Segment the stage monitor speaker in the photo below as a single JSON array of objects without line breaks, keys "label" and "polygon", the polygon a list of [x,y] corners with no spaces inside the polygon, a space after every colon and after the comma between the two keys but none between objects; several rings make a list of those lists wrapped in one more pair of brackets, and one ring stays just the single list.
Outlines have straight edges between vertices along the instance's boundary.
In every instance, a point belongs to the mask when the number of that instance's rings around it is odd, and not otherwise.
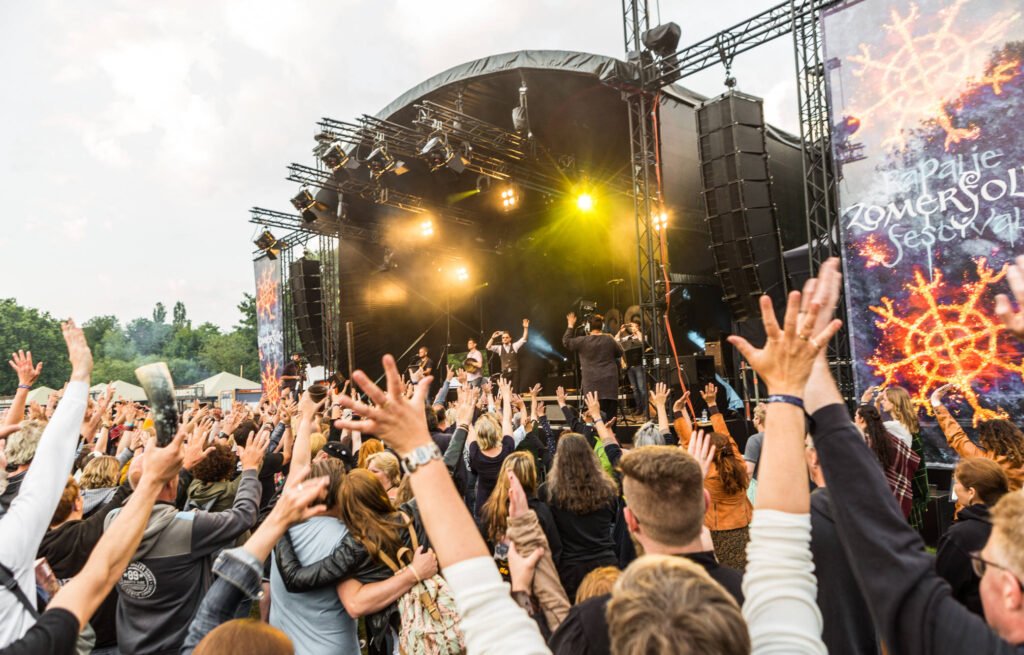
[{"label": "stage monitor speaker", "polygon": [[785,270],[767,157],[762,103],[760,99],[731,91],[704,104],[698,109],[699,149],[706,218],[717,275],[734,320],[740,322],[761,316],[757,298],[766,293],[776,302],[782,301],[785,290]]},{"label": "stage monitor speaker", "polygon": [[321,269],[319,261],[303,258],[290,263],[289,276],[293,314],[300,344],[306,359],[314,366],[324,366],[323,347],[323,308],[321,290]]}]

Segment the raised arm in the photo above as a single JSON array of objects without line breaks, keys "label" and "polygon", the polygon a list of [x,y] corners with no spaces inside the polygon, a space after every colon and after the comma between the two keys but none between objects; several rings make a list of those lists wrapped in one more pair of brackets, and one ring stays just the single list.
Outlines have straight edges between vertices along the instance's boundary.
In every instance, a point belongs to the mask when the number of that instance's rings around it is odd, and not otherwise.
[{"label": "raised arm", "polygon": [[422,380],[411,400],[402,395],[403,384],[393,357],[389,355],[382,359],[388,384],[386,392],[377,386],[361,370],[354,373],[354,379],[374,403],[373,407],[347,399],[343,401],[365,419],[347,422],[346,427],[368,431],[378,435],[402,457],[418,502],[421,518],[460,611],[462,627],[468,652],[550,653],[536,625],[523,610],[512,601],[473,519],[459,495],[427,430],[422,406],[430,379]]},{"label": "raised arm", "polygon": [[512,424],[512,394],[511,383],[503,378],[498,381],[502,404],[502,436],[511,436],[513,431]]},{"label": "raised arm", "polygon": [[31,351],[25,352],[20,350],[12,355],[9,364],[15,372],[18,380],[18,385],[4,421],[8,425],[16,425],[24,419],[27,396],[31,388],[41,373],[43,362],[33,366],[32,355]]},{"label": "raised arm", "polygon": [[663,434],[670,432],[670,428],[666,405],[669,394],[669,390],[666,384],[662,382],[658,382],[655,386],[655,390],[650,393],[651,402],[655,405],[657,414],[659,431]]},{"label": "raised arm", "polygon": [[528,339],[529,327],[530,323],[529,319],[524,318],[522,321],[523,333],[521,338],[513,345],[513,349],[518,352],[519,349],[526,343]]},{"label": "raised arm", "polygon": [[[810,500],[805,459],[803,397],[815,361],[824,356],[823,348],[842,325],[831,318],[839,296],[840,280],[837,260],[831,260],[820,268],[819,278],[808,281],[803,292],[790,293],[783,326],[778,325],[770,298],[762,296],[760,304],[767,341],[762,349],[753,348],[743,337],[729,338],[769,388],[765,443],[761,459],[757,499],[751,530],[748,565],[743,584],[745,599],[743,608],[755,652],[827,653],[821,638],[823,621],[816,602],[817,588],[811,552]],[[714,400],[714,384],[705,388],[705,401]]]},{"label": "raised arm", "polygon": [[161,490],[177,475],[183,460],[184,432],[180,432],[165,448],[158,448],[153,437],[146,449],[145,465],[138,486],[110,525],[115,529],[108,529],[97,543],[83,569],[66,584],[53,598],[47,609],[66,609],[78,618],[80,629],[84,627],[118,581],[140,543],[153,506]]},{"label": "raised arm", "polygon": [[310,398],[309,391],[305,391],[299,401],[299,414],[297,422],[296,434],[292,448],[291,467],[286,484],[296,484],[301,481],[297,479],[298,471],[310,466],[311,458],[310,437],[316,425],[316,416],[319,405]]},{"label": "raised arm", "polygon": [[930,401],[941,429],[949,445],[962,457],[988,457],[991,455],[984,449],[979,447],[970,440],[966,433],[942,402],[945,395],[954,388],[954,385],[947,384],[938,388],[931,394]]}]

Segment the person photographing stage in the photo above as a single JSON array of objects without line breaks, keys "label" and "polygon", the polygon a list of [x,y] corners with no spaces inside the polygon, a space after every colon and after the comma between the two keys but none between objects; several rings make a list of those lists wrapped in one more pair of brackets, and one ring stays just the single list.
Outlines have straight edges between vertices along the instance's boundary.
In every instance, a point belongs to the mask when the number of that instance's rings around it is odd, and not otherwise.
[{"label": "person photographing stage", "polygon": [[637,324],[632,322],[627,322],[622,325],[615,338],[624,351],[624,360],[628,379],[632,388],[637,415],[642,415],[646,419],[648,415],[647,388],[642,362],[644,345],[643,336]]},{"label": "person photographing stage", "polygon": [[618,360],[624,353],[620,344],[610,335],[603,332],[603,317],[597,313],[589,318],[589,333],[581,336],[575,336],[577,317],[573,311],[567,314],[567,329],[563,337],[563,344],[571,352],[578,353],[582,377],[580,395],[597,392],[602,412],[608,420],[616,415],[619,376],[618,371]]},{"label": "person photographing stage", "polygon": [[[522,322],[523,334],[519,340],[513,343],[510,332],[506,331],[497,331],[493,333],[485,346],[486,350],[496,353],[500,357],[501,365],[501,376],[512,384],[512,388],[514,392],[520,391],[518,352],[527,340],[530,321],[524,318]],[[494,340],[500,337],[501,341],[500,345],[493,345]]]}]

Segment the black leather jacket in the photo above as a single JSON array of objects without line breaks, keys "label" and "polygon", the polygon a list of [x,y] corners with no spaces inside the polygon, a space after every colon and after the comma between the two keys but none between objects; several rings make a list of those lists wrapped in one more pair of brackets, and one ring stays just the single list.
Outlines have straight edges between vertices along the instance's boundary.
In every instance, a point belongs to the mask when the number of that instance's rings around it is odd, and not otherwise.
[{"label": "black leather jacket", "polygon": [[[327,586],[335,586],[341,581],[354,578],[363,583],[371,583],[389,579],[394,573],[385,565],[370,556],[364,546],[348,533],[331,555],[317,562],[303,566],[297,556],[287,531],[274,548],[274,553],[280,573],[288,592],[299,593]],[[374,648],[382,645],[388,626],[397,615],[397,603],[393,603],[388,607],[366,618],[369,639]],[[412,519],[419,543],[429,547],[415,500],[401,506],[400,510]],[[403,544],[411,548],[411,540],[406,531]]]}]

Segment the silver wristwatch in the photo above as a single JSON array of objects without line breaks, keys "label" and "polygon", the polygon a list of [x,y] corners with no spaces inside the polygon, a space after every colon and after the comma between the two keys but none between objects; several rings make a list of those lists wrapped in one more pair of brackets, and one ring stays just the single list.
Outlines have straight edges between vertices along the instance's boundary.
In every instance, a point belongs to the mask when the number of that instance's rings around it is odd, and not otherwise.
[{"label": "silver wristwatch", "polygon": [[410,474],[414,472],[419,468],[434,460],[442,460],[443,454],[435,442],[431,441],[430,443],[419,447],[402,457],[402,465],[406,474]]}]

